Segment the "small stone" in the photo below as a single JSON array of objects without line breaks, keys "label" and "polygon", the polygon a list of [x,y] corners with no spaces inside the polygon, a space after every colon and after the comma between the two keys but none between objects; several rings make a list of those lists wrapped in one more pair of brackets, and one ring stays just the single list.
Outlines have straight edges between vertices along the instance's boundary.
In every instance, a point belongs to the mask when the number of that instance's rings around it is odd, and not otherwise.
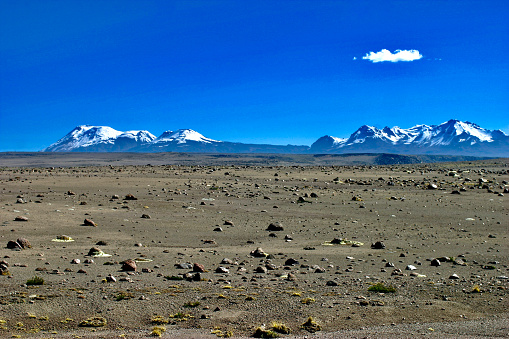
[{"label": "small stone", "polygon": [[194,263],[193,266],[193,272],[204,272],[206,271],[204,265],[198,263]]},{"label": "small stone", "polygon": [[109,275],[105,278],[107,282],[115,282],[117,281],[115,277],[110,274],[111,275]]},{"label": "small stone", "polygon": [[15,217],[14,221],[24,221],[24,222],[28,221],[28,218],[24,216],[19,216]]},{"label": "small stone", "polygon": [[17,242],[21,247],[23,249],[31,248],[32,247],[30,243],[27,239],[23,238],[19,238],[18,237]]},{"label": "small stone", "polygon": [[254,257],[266,257],[267,255],[268,254],[264,252],[262,248],[259,247],[254,250],[250,252],[250,255]]},{"label": "small stone", "polygon": [[223,229],[221,227],[217,227],[212,230],[215,232],[223,232]]},{"label": "small stone", "polygon": [[407,265],[406,268],[406,270],[416,270],[417,268],[413,265]]},{"label": "small stone", "polygon": [[8,241],[7,246],[8,249],[22,249],[21,245],[15,241]]},{"label": "small stone", "polygon": [[142,214],[141,218],[146,219],[151,219],[151,216],[147,214]]},{"label": "small stone", "polygon": [[229,265],[233,264],[233,261],[232,260],[228,258],[224,258],[223,260],[222,258],[221,264],[225,265]]},{"label": "small stone", "polygon": [[272,223],[267,227],[266,231],[283,231],[284,229],[284,228],[280,222],[275,222],[277,223]]},{"label": "small stone", "polygon": [[456,274],[451,274],[453,275],[449,276],[449,279],[456,279],[456,280],[461,278]]},{"label": "small stone", "polygon": [[90,226],[97,227],[97,224],[93,221],[90,219],[85,219],[83,223],[84,226]]},{"label": "small stone", "polygon": [[224,225],[233,226],[234,226],[234,225],[233,221],[229,220],[225,220],[227,221],[224,221]]},{"label": "small stone", "polygon": [[299,263],[299,261],[295,259],[291,258],[290,258],[285,261],[285,266],[291,266],[298,265]]},{"label": "small stone", "polygon": [[216,268],[215,273],[221,273],[228,274],[229,272],[230,271],[226,268],[222,266],[220,266]]},{"label": "small stone", "polygon": [[431,262],[431,266],[441,266],[441,264],[440,260],[436,259],[432,259]]},{"label": "small stone", "polygon": [[135,261],[131,259],[127,259],[129,260],[125,260],[122,264],[121,270],[124,271],[135,271],[137,270],[137,266]]},{"label": "small stone", "polygon": [[381,241],[378,241],[374,243],[371,245],[372,250],[373,249],[384,249],[386,248],[385,244]]},{"label": "small stone", "polygon": [[80,264],[81,263],[80,259],[74,259],[69,263],[74,264]]},{"label": "small stone", "polygon": [[334,281],[330,280],[328,281],[327,281],[326,285],[329,286],[338,286],[338,283]]},{"label": "small stone", "polygon": [[124,199],[125,200],[138,200],[135,196],[129,193],[129,194],[126,195]]},{"label": "small stone", "polygon": [[267,273],[267,268],[265,267],[259,266],[255,269],[255,273]]}]

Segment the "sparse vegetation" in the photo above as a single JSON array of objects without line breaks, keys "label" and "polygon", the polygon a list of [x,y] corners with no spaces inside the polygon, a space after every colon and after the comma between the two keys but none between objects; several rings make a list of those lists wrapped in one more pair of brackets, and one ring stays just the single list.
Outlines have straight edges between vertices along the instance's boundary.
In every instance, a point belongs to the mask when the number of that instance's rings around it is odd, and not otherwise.
[{"label": "sparse vegetation", "polygon": [[97,316],[92,317],[88,318],[87,319],[80,322],[79,325],[81,327],[101,327],[106,326],[107,322],[107,321],[105,318]]},{"label": "sparse vegetation", "polygon": [[40,277],[36,276],[33,277],[27,280],[26,285],[43,285],[44,283],[44,279]]},{"label": "sparse vegetation", "polygon": [[386,286],[382,283],[380,282],[378,283],[373,285],[368,288],[368,291],[382,293],[395,293],[397,289],[392,286]]},{"label": "sparse vegetation", "polygon": [[311,317],[309,317],[306,322],[304,322],[301,326],[301,328],[311,333],[314,333],[318,331],[321,331],[321,326]]},{"label": "sparse vegetation", "polygon": [[272,330],[278,333],[285,334],[289,334],[291,331],[289,327],[282,323],[278,322],[272,322],[271,327]]},{"label": "sparse vegetation", "polygon": [[164,332],[166,331],[166,327],[164,326],[154,326],[151,332],[151,336],[161,337]]},{"label": "sparse vegetation", "polygon": [[315,299],[313,298],[308,297],[303,299],[302,298],[301,303],[306,304],[310,304],[315,302]]},{"label": "sparse vegetation", "polygon": [[279,338],[280,336],[279,334],[272,330],[269,330],[263,329],[260,327],[258,327],[253,334],[252,337],[257,338]]},{"label": "sparse vegetation", "polygon": [[152,323],[158,325],[167,324],[169,322],[168,319],[167,319],[162,316],[156,315],[151,320]]},{"label": "sparse vegetation", "polygon": [[192,308],[196,307],[200,305],[200,302],[198,301],[194,301],[192,302],[188,302],[184,304],[184,307]]}]

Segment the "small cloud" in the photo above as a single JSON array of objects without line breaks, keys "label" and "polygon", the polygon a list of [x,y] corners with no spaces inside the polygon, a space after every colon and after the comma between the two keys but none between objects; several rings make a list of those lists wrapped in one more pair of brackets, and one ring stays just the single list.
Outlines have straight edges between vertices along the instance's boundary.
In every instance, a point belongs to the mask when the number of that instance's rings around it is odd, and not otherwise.
[{"label": "small cloud", "polygon": [[357,60],[357,57],[353,57],[353,60]]},{"label": "small cloud", "polygon": [[392,62],[407,61],[412,61],[421,59],[423,57],[418,50],[396,50],[394,54],[387,50],[388,49],[384,49],[378,52],[370,52],[366,54],[363,58],[364,60],[368,60],[374,63],[388,61]]}]

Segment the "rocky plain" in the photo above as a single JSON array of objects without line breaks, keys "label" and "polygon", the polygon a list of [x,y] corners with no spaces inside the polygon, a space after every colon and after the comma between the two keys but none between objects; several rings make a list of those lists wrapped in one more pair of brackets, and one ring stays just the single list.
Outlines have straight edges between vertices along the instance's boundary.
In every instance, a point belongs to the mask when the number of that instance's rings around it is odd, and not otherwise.
[{"label": "rocky plain", "polygon": [[200,161],[183,164],[143,163],[114,161],[57,163],[34,163],[30,157],[0,161],[0,256],[0,337],[73,338],[134,338],[156,336],[179,338],[252,337],[367,338],[416,337],[464,338],[509,336],[508,307],[509,252],[508,231],[509,159],[401,165],[305,165],[295,162],[264,164],[216,160],[212,166]]}]

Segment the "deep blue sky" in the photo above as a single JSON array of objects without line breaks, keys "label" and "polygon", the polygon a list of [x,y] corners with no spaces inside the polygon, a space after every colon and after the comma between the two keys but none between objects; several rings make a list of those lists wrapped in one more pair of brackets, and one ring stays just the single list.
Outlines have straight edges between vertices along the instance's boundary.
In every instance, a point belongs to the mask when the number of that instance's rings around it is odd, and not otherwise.
[{"label": "deep blue sky", "polygon": [[[157,136],[167,129],[191,128],[213,139],[242,142],[309,145],[324,134],[345,138],[362,125],[411,127],[417,124],[439,124],[452,118],[477,123],[483,128],[509,130],[509,1],[439,1],[361,1],[276,1],[227,1],[115,0],[101,1],[0,0],[0,150],[38,151],[56,141],[79,124],[104,125],[120,130],[146,129]],[[423,57],[415,61],[371,62],[362,56],[383,50],[417,50]]]}]

